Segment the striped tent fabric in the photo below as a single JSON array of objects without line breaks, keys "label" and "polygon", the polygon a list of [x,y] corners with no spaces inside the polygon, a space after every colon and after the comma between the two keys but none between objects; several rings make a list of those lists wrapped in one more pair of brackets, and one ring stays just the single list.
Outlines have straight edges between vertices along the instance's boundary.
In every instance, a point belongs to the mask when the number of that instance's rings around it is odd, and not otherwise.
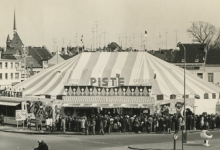
[{"label": "striped tent fabric", "polygon": [[[146,52],[85,52],[49,68],[14,86],[15,90],[23,89],[23,95],[61,95],[65,94],[65,90],[64,86],[70,86],[74,85],[81,86],[91,86],[91,78],[95,78],[97,82],[93,83],[93,86],[102,86],[102,83],[98,83],[98,78],[115,78],[118,76],[124,80],[124,86],[152,86],[151,94],[156,95],[160,95],[162,94],[168,98],[172,95],[183,95],[184,87],[183,85],[184,75],[183,69],[176,66],[172,64],[166,62]],[[204,80],[194,75],[188,71],[186,71],[186,94],[191,95],[195,94],[198,95],[203,95],[206,93],[212,94],[213,93],[219,94],[220,88],[211,84]],[[118,84],[114,81],[114,85],[110,85],[110,83],[113,84],[112,81],[108,81],[109,83],[109,87],[116,86],[117,88]],[[71,88],[68,90],[72,90]]]}]

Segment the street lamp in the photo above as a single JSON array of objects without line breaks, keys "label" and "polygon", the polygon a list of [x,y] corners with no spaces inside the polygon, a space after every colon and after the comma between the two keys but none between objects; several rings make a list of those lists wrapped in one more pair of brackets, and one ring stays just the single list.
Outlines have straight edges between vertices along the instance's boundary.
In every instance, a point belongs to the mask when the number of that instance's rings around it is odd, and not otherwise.
[{"label": "street lamp", "polygon": [[184,50],[184,120],[185,124],[184,125],[184,129],[182,131],[184,130],[185,132],[185,142],[183,142],[183,131],[182,134],[182,150],[183,148],[183,143],[186,143],[187,142],[187,138],[186,125],[186,108],[185,110],[186,106],[185,102],[186,96],[185,91],[186,87],[185,84],[186,80],[185,76],[186,64],[186,50],[184,45],[180,42],[178,43],[177,44],[177,48],[175,49],[180,50],[180,47],[179,47],[181,44]]}]

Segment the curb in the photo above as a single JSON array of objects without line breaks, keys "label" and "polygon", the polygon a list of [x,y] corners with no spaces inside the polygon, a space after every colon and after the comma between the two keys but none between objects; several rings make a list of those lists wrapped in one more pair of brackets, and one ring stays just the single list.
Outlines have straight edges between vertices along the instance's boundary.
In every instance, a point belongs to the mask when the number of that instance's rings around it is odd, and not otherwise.
[{"label": "curb", "polygon": [[6,130],[0,129],[0,131],[5,132],[13,133],[28,134],[37,134],[41,135],[39,134],[44,135],[85,135],[83,133],[69,132],[64,133],[62,132],[51,132],[53,133],[49,132],[26,132],[20,131]]},{"label": "curb", "polygon": [[[47,135],[51,134],[52,135],[84,135],[83,133],[79,132],[65,132],[67,133],[59,132],[51,132],[53,133],[49,132],[31,132],[19,131],[7,129],[0,129],[0,131],[7,132],[15,133],[28,134],[40,134],[44,135],[43,134]],[[149,135],[156,134],[167,135],[171,135],[175,133],[173,132],[170,134],[159,132],[154,133],[156,132],[147,133],[145,132],[138,133],[132,132],[125,132],[127,133],[119,132],[113,132],[109,134],[107,133],[104,134],[107,135],[123,135],[138,134],[144,134],[148,135],[149,134]],[[193,130],[191,131],[186,132],[188,133],[196,133],[201,131],[199,130]]]}]

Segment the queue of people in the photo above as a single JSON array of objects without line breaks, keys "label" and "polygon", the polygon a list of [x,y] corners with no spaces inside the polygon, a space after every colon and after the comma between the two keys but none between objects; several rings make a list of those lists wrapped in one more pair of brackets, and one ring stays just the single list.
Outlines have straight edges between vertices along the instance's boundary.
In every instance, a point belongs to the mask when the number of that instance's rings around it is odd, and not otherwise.
[{"label": "queue of people", "polygon": [[[215,114],[209,115],[205,114],[199,115],[187,114],[186,123],[184,121],[184,118],[179,114],[166,114],[160,115],[156,114],[152,115],[148,115],[142,114],[138,116],[136,115],[131,116],[127,115],[107,115],[96,114],[98,115],[83,116],[79,118],[68,116],[70,117],[64,117],[60,116],[56,121],[51,118],[47,118],[45,124],[46,130],[53,132],[57,131],[66,132],[66,131],[71,132],[81,132],[86,135],[94,135],[98,133],[104,135],[105,133],[120,132],[133,132],[137,133],[146,132],[146,133],[155,132],[167,133],[169,134],[173,131],[182,130],[184,126],[186,124],[186,130],[202,129],[203,125],[207,125],[210,130],[216,128],[220,129],[220,115],[213,115]],[[41,130],[42,126],[42,119],[40,124],[36,125],[38,130]]]}]

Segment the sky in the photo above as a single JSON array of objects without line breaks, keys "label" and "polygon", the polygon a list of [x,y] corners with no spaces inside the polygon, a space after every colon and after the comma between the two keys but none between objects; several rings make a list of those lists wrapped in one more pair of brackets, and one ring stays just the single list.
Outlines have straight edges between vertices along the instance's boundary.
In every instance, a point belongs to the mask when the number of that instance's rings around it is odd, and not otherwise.
[{"label": "sky", "polygon": [[[88,48],[102,46],[109,44],[111,42],[115,42],[124,47],[132,47],[138,49],[143,49],[144,47],[150,50],[153,49],[164,48],[175,48],[176,42],[191,43],[192,40],[186,31],[194,21],[203,21],[208,22],[220,28],[220,8],[219,10],[220,0],[135,0],[36,0],[0,0],[0,47],[5,47],[8,33],[12,39],[13,35],[13,25],[14,9],[16,13],[16,19],[17,31],[25,46],[46,46],[51,52],[63,46],[82,46],[81,37],[83,40],[83,44]],[[149,36],[143,36],[146,30]]]}]

